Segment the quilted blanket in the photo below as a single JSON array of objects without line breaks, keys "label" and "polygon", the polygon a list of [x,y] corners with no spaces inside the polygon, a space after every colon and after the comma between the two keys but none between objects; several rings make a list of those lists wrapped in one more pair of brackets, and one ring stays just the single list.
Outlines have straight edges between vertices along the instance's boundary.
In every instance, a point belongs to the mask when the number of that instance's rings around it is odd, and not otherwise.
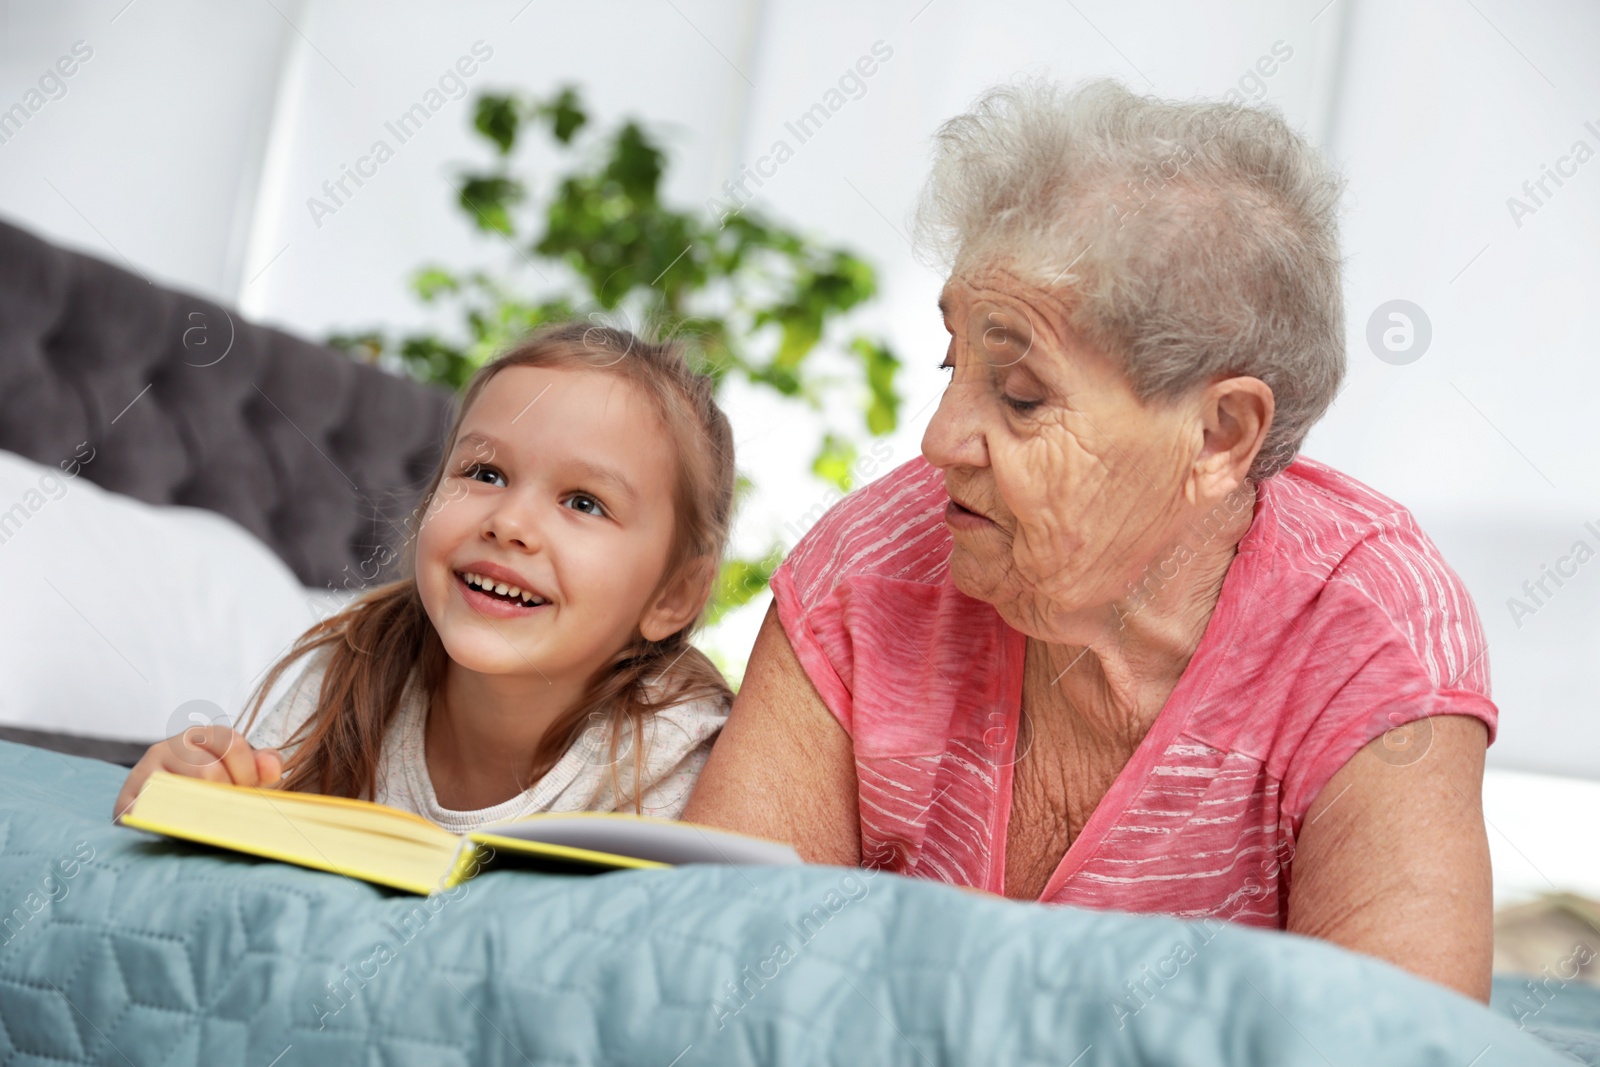
[{"label": "quilted blanket", "polygon": [[737,1063],[1183,1065],[1538,1067],[1570,1062],[1488,1009],[1380,963],[1307,940],[1245,929],[983,899],[935,884],[836,868],[689,868],[576,878],[502,871],[429,899],[391,893],[348,879],[163,841],[107,821],[123,770],[106,764],[0,743],[0,1063],[296,1067],[303,1064],[619,1064],[666,1067]]}]

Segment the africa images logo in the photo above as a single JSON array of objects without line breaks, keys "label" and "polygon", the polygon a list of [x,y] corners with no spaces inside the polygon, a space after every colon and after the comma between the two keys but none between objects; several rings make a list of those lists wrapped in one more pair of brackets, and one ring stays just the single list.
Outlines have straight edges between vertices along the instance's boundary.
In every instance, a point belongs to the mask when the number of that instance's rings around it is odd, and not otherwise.
[{"label": "africa images logo", "polygon": [[1416,362],[1422,357],[1430,346],[1432,334],[1430,319],[1420,306],[1409,300],[1393,299],[1378,306],[1369,317],[1366,334],[1369,347],[1379,359],[1392,365],[1404,365]]}]

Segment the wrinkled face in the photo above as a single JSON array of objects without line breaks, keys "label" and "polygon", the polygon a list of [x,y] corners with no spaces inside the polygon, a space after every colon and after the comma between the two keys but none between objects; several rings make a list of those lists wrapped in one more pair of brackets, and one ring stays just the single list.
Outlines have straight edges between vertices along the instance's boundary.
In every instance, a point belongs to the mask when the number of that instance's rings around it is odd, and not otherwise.
[{"label": "wrinkled face", "polygon": [[582,684],[635,637],[664,573],[673,538],[675,465],[667,431],[647,398],[636,386],[613,374],[582,368],[523,367],[506,368],[489,380],[464,417],[447,469],[417,539],[417,581],[423,604],[452,661],[470,671]]},{"label": "wrinkled face", "polygon": [[923,455],[943,472],[952,502],[946,517],[953,534],[952,578],[962,592],[995,605],[1009,625],[1048,641],[1067,613],[1093,613],[1125,597],[1129,584],[1178,533],[1187,514],[1184,484],[1204,438],[1199,421],[1183,402],[1142,404],[1116,361],[1070,333],[1059,300],[1004,271],[990,268],[950,278],[940,299],[950,340],[946,361],[952,377],[923,439]]}]

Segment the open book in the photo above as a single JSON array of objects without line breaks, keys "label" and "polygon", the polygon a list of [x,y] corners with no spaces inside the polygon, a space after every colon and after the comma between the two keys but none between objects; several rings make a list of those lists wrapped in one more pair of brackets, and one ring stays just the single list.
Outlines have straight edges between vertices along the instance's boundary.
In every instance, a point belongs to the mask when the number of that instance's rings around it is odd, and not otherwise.
[{"label": "open book", "polygon": [[802,862],[789,845],[691,824],[627,814],[589,812],[535,815],[487,827],[462,837],[411,813],[366,801],[296,792],[240,787],[160,772],[153,774],[120,823],[143,830],[339,874],[424,895],[454,887],[487,868],[515,865],[571,873],[693,864],[791,865]]}]

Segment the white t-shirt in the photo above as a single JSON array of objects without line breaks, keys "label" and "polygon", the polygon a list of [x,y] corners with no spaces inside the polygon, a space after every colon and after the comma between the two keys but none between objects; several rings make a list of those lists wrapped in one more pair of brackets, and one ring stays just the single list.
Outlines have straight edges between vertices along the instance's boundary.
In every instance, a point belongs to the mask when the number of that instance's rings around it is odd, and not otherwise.
[{"label": "white t-shirt", "polygon": [[[449,810],[439,804],[426,766],[424,740],[427,705],[414,670],[385,734],[376,777],[376,802],[418,814],[451,832],[463,833],[537,812],[617,811],[608,734],[602,726],[586,730],[548,773],[521,794],[491,807],[470,811]],[[640,762],[644,787],[640,810],[642,814],[669,819],[678,819],[728,712],[726,701],[708,698],[662,709],[646,720],[644,757]],[[330,652],[318,651],[288,693],[253,726],[247,738],[254,748],[279,748],[287,756],[297,747],[283,745],[313,714]],[[619,749],[616,779],[631,787],[635,760],[626,730]],[[634,811],[631,789],[625,788],[625,810]]]}]

